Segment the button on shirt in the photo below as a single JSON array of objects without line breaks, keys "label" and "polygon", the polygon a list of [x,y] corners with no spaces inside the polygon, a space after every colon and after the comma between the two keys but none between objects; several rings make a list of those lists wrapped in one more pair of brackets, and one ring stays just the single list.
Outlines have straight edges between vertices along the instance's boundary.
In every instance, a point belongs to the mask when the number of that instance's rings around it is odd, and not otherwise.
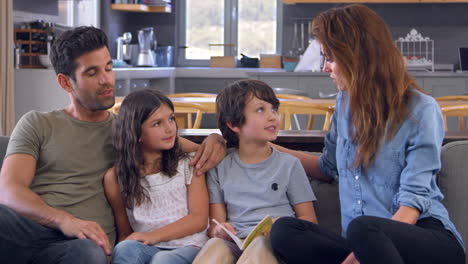
[{"label": "button on shirt", "polygon": [[341,206],[342,228],[344,235],[351,220],[359,216],[365,215],[389,218],[403,205],[415,208],[420,212],[420,218],[433,217],[441,221],[445,227],[455,235],[463,247],[463,242],[453,223],[449,219],[447,210],[441,203],[443,196],[436,184],[436,175],[441,167],[440,155],[444,132],[444,125],[439,106],[433,98],[418,91],[414,91],[409,106],[409,115],[401,124],[392,140],[385,140],[382,147],[378,151],[372,164],[365,170],[361,167],[356,167],[353,163],[356,157],[357,147],[352,141],[350,130],[353,126],[349,106],[349,98],[347,92],[340,92],[337,97],[335,112],[333,116],[331,129],[325,138],[325,147],[319,162],[321,171],[339,181],[339,189]]}]

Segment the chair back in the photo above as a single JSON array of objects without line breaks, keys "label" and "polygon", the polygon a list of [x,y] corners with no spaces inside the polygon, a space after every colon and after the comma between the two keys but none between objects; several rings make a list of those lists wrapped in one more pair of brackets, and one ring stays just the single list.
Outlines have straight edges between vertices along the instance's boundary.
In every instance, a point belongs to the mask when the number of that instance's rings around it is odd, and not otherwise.
[{"label": "chair back", "polygon": [[[190,102],[180,102],[174,101],[174,112],[176,115],[177,120],[178,128],[183,128],[196,129],[200,128],[203,114],[209,112],[207,108],[203,105],[198,103]],[[195,114],[195,121],[192,120],[192,115]]]},{"label": "chair back", "polygon": [[[442,201],[449,213],[450,218],[463,238],[465,245],[468,245],[468,195],[466,189],[468,185],[468,164],[465,159],[468,155],[468,140],[464,141],[457,141],[448,143],[442,147],[442,151],[441,156],[442,166],[437,178],[439,187],[446,198]],[[465,263],[468,264],[468,258]]]},{"label": "chair back", "polygon": [[467,101],[468,103],[468,95],[451,95],[449,96],[445,96],[435,97],[436,101],[442,102],[443,101]]},{"label": "chair back", "polygon": [[307,125],[306,129],[311,130],[313,126],[314,117],[318,115],[324,115],[325,117],[324,123],[321,130],[328,131],[330,128],[331,122],[331,118],[334,111],[333,107],[315,103],[311,103],[306,101],[296,100],[290,101],[281,101],[279,112],[284,118],[284,130],[291,130],[291,115],[307,115],[309,116]]},{"label": "chair back", "polygon": [[442,105],[441,110],[443,115],[445,127],[446,132],[448,130],[447,119],[448,116],[458,116],[459,128],[460,132],[465,130],[464,121],[464,117],[468,117],[468,100],[466,104],[443,106]]},{"label": "chair back", "polygon": [[6,152],[9,140],[9,137],[7,136],[0,136],[0,169],[2,166],[3,162]]},{"label": "chair back", "polygon": [[172,94],[168,94],[167,96],[170,97],[216,97],[217,95],[218,94],[206,93],[176,93]]},{"label": "chair back", "polygon": [[312,98],[306,96],[290,94],[276,94],[276,97],[279,99],[287,99],[304,100],[311,100]]}]

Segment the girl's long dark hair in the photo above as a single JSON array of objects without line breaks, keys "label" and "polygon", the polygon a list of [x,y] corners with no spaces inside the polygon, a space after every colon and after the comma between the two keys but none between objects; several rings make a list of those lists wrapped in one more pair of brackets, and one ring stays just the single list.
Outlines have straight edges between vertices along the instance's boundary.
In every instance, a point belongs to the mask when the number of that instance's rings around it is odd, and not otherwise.
[{"label": "girl's long dark hair", "polygon": [[[118,114],[114,131],[113,142],[116,154],[115,171],[122,189],[123,197],[127,208],[131,208],[135,205],[139,205],[148,199],[148,195],[143,187],[141,183],[142,177],[141,171],[144,166],[144,161],[142,149],[139,142],[142,132],[141,126],[151,115],[155,111],[162,105],[166,105],[174,112],[174,107],[171,101],[164,95],[160,92],[155,90],[146,89],[136,91],[131,93],[123,100]],[[161,172],[169,176],[174,176],[177,172],[177,166],[180,159],[185,156],[178,143],[178,139],[176,136],[174,147],[168,150],[162,151]]]}]

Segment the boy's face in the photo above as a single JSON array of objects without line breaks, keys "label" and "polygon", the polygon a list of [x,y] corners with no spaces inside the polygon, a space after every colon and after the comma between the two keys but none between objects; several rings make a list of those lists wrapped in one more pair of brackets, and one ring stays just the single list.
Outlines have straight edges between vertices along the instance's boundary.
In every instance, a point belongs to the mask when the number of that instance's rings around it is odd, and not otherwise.
[{"label": "boy's face", "polygon": [[261,141],[272,141],[276,139],[280,120],[277,110],[273,108],[273,105],[254,96],[250,96],[247,100],[243,113],[245,118],[244,123],[239,127],[235,127],[235,131],[239,137],[239,142],[244,141],[244,142]]}]

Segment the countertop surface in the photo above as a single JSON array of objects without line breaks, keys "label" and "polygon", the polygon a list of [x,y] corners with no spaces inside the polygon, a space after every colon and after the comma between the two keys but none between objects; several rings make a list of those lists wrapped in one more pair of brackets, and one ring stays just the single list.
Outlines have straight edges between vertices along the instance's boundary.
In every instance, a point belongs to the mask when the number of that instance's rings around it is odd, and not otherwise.
[{"label": "countertop surface", "polygon": [[[221,68],[199,67],[137,67],[121,68],[115,67],[116,79],[139,78],[247,78],[251,76],[279,76],[283,77],[292,76],[298,76],[308,77],[306,76],[328,77],[329,73],[325,72],[287,72],[282,69],[264,68]],[[409,71],[410,74],[415,77],[459,77],[466,78],[468,77],[468,73],[445,71],[428,72],[424,71]],[[16,71],[22,72],[31,71],[51,72],[51,74],[55,74],[52,68],[47,69],[17,69]]]}]

